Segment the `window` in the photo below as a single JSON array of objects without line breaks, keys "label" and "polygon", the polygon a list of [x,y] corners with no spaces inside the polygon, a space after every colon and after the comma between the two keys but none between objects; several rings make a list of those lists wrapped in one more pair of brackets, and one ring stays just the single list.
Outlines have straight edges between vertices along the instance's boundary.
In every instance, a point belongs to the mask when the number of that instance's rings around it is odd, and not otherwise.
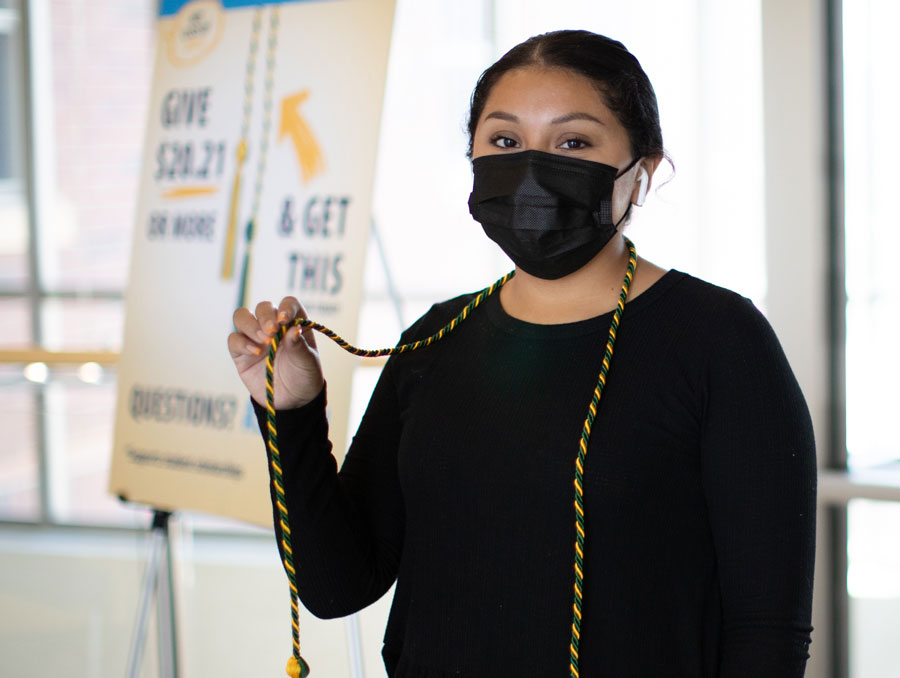
[{"label": "window", "polygon": [[[897,181],[896,156],[900,150],[893,111],[900,105],[900,95],[892,85],[900,68],[892,29],[900,20],[900,7],[891,0],[860,0],[843,2],[843,81],[846,286],[846,398],[847,464],[849,469],[887,472],[886,477],[900,478],[900,439],[893,425],[897,400],[894,385],[900,377],[900,362],[895,355],[900,339],[900,287],[897,283],[895,255],[900,247],[894,192]],[[900,503],[857,499],[848,502],[847,538],[848,568],[846,580],[850,615],[849,659],[851,676],[884,675],[887,666],[896,665],[895,650],[881,630],[900,627],[900,558],[895,537],[900,531]]]},{"label": "window", "polygon": [[[154,46],[156,3],[152,0],[124,3],[109,1],[86,5],[68,0],[18,7],[8,0],[0,4],[0,224],[0,311],[4,315],[0,347],[21,349],[34,345],[49,351],[117,351],[121,343],[122,295],[125,284]],[[79,366],[4,366],[0,428],[16,432],[0,458],[0,519],[101,523],[132,522],[134,514],[105,493],[115,394],[114,372],[89,362]],[[22,11],[29,10],[29,35],[23,35]],[[30,158],[31,176],[25,177],[23,154]],[[25,115],[33,133],[26,149]],[[29,194],[37,209],[29,215]],[[22,58],[27,43],[29,59]]]},{"label": "window", "polygon": [[19,177],[19,158],[21,149],[17,146],[19,135],[13,133],[20,126],[19,113],[16,108],[16,102],[20,100],[18,77],[18,39],[17,35],[18,13],[6,3],[0,5],[0,181],[9,181]]},{"label": "window", "polygon": [[[12,2],[0,3],[0,225],[0,295],[23,292],[27,284],[27,213],[22,181],[23,165],[22,159],[23,123],[21,59],[20,17]],[[8,343],[7,337],[0,337],[0,342]]]},{"label": "window", "polygon": [[900,440],[893,426],[895,399],[887,396],[888,386],[900,380],[900,360],[885,359],[895,354],[900,338],[900,289],[896,277],[896,254],[900,249],[900,238],[894,192],[899,175],[895,161],[900,148],[896,133],[896,117],[890,112],[900,107],[900,93],[892,84],[900,67],[892,30],[900,19],[900,6],[888,0],[866,0],[844,3],[844,81],[845,191],[847,322],[847,443],[850,468],[900,463]]}]

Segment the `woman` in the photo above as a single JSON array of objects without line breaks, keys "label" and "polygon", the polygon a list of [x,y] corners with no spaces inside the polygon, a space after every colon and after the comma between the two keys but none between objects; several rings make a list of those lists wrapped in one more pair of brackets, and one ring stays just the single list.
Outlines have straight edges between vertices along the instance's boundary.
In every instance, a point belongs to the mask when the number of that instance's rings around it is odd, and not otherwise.
[{"label": "woman", "polygon": [[[620,227],[644,198],[664,153],[654,91],[636,59],[620,43],[585,31],[561,31],[534,37],[511,50],[482,75],[473,94],[469,130],[475,182],[469,204],[473,215],[516,264],[516,275],[435,345],[389,359],[339,474],[328,451],[324,381],[311,329],[290,331],[276,360],[274,392],[282,460],[300,597],[309,611],[324,618],[351,614],[378,599],[397,581],[382,654],[390,676],[611,676],[758,677],[803,676],[810,638],[815,518],[815,454],[809,412],[771,327],[746,298],[638,257],[619,326],[611,327],[631,254]],[[278,327],[306,314],[296,299],[236,311],[229,348],[264,425],[264,346]],[[469,294],[435,306],[402,335],[403,343],[428,337],[450,322],[474,296]],[[601,372],[606,377],[584,453],[577,462],[587,412]],[[604,366],[604,347],[614,337],[614,358]],[[575,516],[583,510],[583,539]]]}]

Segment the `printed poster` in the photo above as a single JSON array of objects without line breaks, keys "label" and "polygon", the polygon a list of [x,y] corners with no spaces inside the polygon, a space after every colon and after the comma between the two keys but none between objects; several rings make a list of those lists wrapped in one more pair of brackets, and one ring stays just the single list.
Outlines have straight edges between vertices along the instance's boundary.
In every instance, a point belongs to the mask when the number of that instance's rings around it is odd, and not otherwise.
[{"label": "printed poster", "polygon": [[[264,446],[244,388],[236,374],[226,344],[234,308],[294,294],[303,302],[311,316],[349,338],[356,337],[379,126],[394,6],[393,0],[297,0],[278,3],[162,0],[158,25],[157,48],[126,305],[125,335],[118,376],[118,398],[110,493],[162,509],[190,509],[269,526],[272,520]],[[337,456],[344,452],[353,359],[322,336],[318,343],[328,378],[331,436]]]}]

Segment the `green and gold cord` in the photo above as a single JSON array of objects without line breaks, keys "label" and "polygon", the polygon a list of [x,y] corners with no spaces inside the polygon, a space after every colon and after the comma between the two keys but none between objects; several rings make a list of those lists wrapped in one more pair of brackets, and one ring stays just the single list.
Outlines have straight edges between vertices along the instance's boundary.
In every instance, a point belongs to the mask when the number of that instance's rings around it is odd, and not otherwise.
[{"label": "green and gold cord", "polygon": [[613,315],[603,358],[597,383],[593,392],[579,442],[575,466],[575,476],[574,480],[575,498],[574,588],[573,616],[570,645],[570,678],[579,678],[579,651],[580,635],[583,612],[585,526],[584,497],[584,467],[590,435],[606,381],[611,362],[615,340],[635,270],[637,257],[634,244],[626,238],[626,242],[629,250],[629,259],[617,306]]},{"label": "green and gold cord", "polygon": [[[274,363],[279,344],[292,327],[312,328],[331,339],[347,352],[363,357],[376,357],[396,355],[426,347],[445,337],[463,322],[475,308],[512,278],[515,272],[510,272],[477,294],[459,314],[436,333],[422,340],[383,349],[362,349],[352,345],[326,326],[306,318],[295,319],[289,326],[282,326],[271,339],[266,360],[266,397],[268,444],[271,455],[272,480],[275,492],[283,556],[283,565],[289,581],[291,601],[293,653],[286,668],[290,678],[307,678],[310,668],[300,655],[299,632],[299,606],[289,519],[277,439],[276,412],[274,405]],[[636,266],[636,251],[632,242],[626,238],[629,254],[629,260],[617,307],[613,316],[597,385],[594,390],[582,432],[575,464],[575,529],[576,533],[574,566],[575,576],[572,633],[570,648],[570,677],[578,678],[578,652],[581,627],[585,532],[584,521],[583,482],[584,464],[591,430],[609,370],[616,335]]]},{"label": "green and gold cord", "polygon": [[277,348],[291,326],[309,327],[323,334],[334,341],[343,349],[355,355],[365,357],[379,357],[403,353],[427,346],[441,339],[456,328],[486,298],[492,294],[513,277],[515,272],[511,272],[477,294],[461,313],[436,333],[426,339],[385,349],[368,350],[355,347],[324,325],[305,318],[295,319],[290,327],[282,326],[271,339],[266,360],[266,397],[268,444],[271,456],[272,480],[276,497],[283,554],[283,565],[289,581],[291,601],[293,653],[288,662],[287,673],[292,678],[305,678],[310,672],[309,666],[300,655],[299,632],[299,608],[289,519],[277,439],[276,412],[274,405],[274,365]]}]

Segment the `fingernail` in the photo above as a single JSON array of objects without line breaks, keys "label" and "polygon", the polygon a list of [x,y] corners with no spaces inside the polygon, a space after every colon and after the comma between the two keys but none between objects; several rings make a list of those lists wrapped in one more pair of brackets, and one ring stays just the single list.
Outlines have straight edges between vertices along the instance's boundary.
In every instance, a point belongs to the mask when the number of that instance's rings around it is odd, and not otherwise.
[{"label": "fingernail", "polygon": [[273,323],[269,322],[270,323],[267,323],[264,329],[268,335],[274,334],[277,330],[277,326]]},{"label": "fingernail", "polygon": [[254,346],[252,350],[253,353],[258,356],[262,353],[262,348],[257,346]]},{"label": "fingernail", "polygon": [[283,322],[287,321],[288,317],[288,315],[286,311],[280,311],[278,315],[278,321],[283,323]]},{"label": "fingernail", "polygon": [[259,331],[258,332],[258,336],[261,340],[263,342],[267,344],[270,338],[268,334],[261,330]]}]

